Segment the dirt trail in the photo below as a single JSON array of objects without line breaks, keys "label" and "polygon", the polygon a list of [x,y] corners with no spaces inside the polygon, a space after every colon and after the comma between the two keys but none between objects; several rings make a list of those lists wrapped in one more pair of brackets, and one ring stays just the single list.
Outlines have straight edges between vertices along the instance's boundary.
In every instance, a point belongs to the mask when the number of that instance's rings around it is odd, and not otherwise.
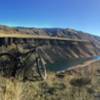
[{"label": "dirt trail", "polygon": [[69,71],[82,68],[86,67],[98,61],[100,61],[100,59],[93,59],[86,61],[82,64],[79,64],[75,66],[73,66],[67,69],[66,71]]}]

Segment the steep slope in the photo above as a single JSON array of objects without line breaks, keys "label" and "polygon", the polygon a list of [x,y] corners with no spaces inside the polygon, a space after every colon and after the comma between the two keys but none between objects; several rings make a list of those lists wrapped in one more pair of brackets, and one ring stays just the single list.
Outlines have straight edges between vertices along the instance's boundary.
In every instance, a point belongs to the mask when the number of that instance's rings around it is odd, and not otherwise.
[{"label": "steep slope", "polygon": [[61,42],[55,41],[56,42],[46,41],[42,43],[45,43],[41,49],[43,50],[41,51],[46,51],[43,54],[44,57],[47,61],[52,62],[59,61],[59,58],[66,59],[71,58],[88,57],[93,56],[100,55],[100,37],[95,36],[91,35],[88,33],[83,32],[74,30],[75,29],[68,29],[70,28],[65,29],[57,28],[42,28],[44,29],[36,28],[27,28],[17,27],[17,30],[24,33],[31,34],[36,35],[34,34],[41,35],[47,35],[51,36],[64,37],[74,39],[79,39],[88,40],[91,42],[89,43],[81,43],[75,42],[77,43],[73,42],[63,42],[59,41]]},{"label": "steep slope", "polygon": [[84,57],[88,57],[93,56],[100,55],[100,37],[94,36],[84,32],[73,30],[75,29],[68,29],[70,28],[65,29],[57,28],[30,28],[20,27],[16,27],[10,28],[12,27],[2,26],[1,24],[0,29],[0,33],[2,33],[2,32],[6,34],[10,33],[13,34],[15,33],[20,34],[25,34],[42,35],[42,36],[45,35],[61,37],[64,37],[74,39],[80,39],[87,40],[91,41],[89,43],[73,42],[55,41],[53,41],[45,40],[40,41],[38,42],[42,44],[41,50],[43,52],[41,53],[43,56],[45,60],[46,61],[50,63],[57,62],[61,59],[76,58]]}]

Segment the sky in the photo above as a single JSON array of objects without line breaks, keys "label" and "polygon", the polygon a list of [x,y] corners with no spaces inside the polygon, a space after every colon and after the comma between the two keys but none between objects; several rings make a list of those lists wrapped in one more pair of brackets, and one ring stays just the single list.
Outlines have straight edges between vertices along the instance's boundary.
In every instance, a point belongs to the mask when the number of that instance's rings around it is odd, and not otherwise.
[{"label": "sky", "polygon": [[84,31],[85,32],[92,33],[92,34],[100,36],[100,0],[0,0],[0,24],[4,25],[15,26],[33,27],[38,27],[43,28],[45,27],[50,28],[54,27],[55,28],[59,27],[60,28],[72,28],[78,30]]}]

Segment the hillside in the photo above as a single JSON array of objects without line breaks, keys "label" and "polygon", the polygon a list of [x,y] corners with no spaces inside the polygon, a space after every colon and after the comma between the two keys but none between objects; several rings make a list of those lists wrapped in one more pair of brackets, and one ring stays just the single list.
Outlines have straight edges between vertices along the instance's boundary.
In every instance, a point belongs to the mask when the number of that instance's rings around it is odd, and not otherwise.
[{"label": "hillside", "polygon": [[65,28],[67,29],[55,28],[30,28],[20,27],[16,27],[10,28],[12,27],[2,26],[1,24],[0,29],[0,33],[10,34],[8,33],[15,34],[13,33],[22,34],[27,34],[40,35],[44,36],[43,35],[51,36],[64,37],[72,39],[78,39],[89,40],[90,42],[91,43],[70,42],[54,41],[53,42],[48,40],[37,41],[43,46],[41,48],[43,56],[46,62],[52,63],[60,61],[58,60],[61,59],[65,59],[76,58],[89,57],[93,56],[100,55],[100,37],[94,36],[84,32],[78,31],[77,31],[73,29]]},{"label": "hillside", "polygon": [[88,66],[88,67],[90,66],[95,67],[95,69],[92,73],[87,70],[87,69],[79,71],[81,72],[79,73],[67,73],[63,75],[58,75],[60,76],[53,74],[55,73],[49,73],[48,75],[48,79],[46,81],[42,81],[38,80],[30,81],[26,80],[25,82],[19,81],[15,79],[2,77],[0,75],[0,100],[99,100],[100,98],[100,69],[99,64],[100,66],[100,61],[93,64]]},{"label": "hillside", "polygon": [[[78,39],[89,40],[90,42],[90,44],[75,43],[71,43],[65,42],[65,45],[63,42],[57,43],[55,43],[56,46],[49,44],[51,43],[46,42],[50,45],[46,48],[50,50],[47,51],[51,50],[52,54],[54,53],[54,54],[56,53],[54,52],[55,50],[58,55],[61,55],[59,54],[63,55],[68,58],[73,57],[77,58],[80,57],[87,57],[91,56],[100,55],[100,37],[94,36],[84,32],[78,31],[72,29],[68,29],[67,27],[67,29],[53,28],[48,29],[46,28],[43,29],[39,28],[41,29],[37,28],[22,28],[19,27],[16,29],[20,32],[29,34],[40,35],[47,35],[51,36],[64,37],[74,39]],[[62,49],[61,47],[62,44]],[[51,48],[50,46],[51,45]]]},{"label": "hillside", "polygon": [[[35,71],[35,77],[31,76],[33,75],[33,72],[30,67],[23,76],[24,77],[28,77],[22,81],[20,78],[22,77],[23,72],[24,68],[20,74],[17,71],[16,78],[7,76],[3,76],[1,72],[0,75],[0,100],[95,100],[100,98],[100,60],[91,63],[91,59],[89,58],[88,60],[88,57],[99,56],[100,54],[100,37],[94,36],[84,32],[78,31],[71,29],[62,29],[58,28],[48,29],[44,28],[44,29],[33,28],[13,27],[13,28],[5,26],[0,26],[0,33],[7,34],[15,34],[13,33],[20,34],[24,34],[43,35],[60,37],[64,37],[74,39],[78,39],[89,40],[89,43],[75,42],[54,41],[44,40],[38,41],[39,44],[41,44],[41,54],[43,57],[44,61],[48,64],[47,68],[52,66],[53,68],[57,68],[58,66],[63,67],[62,64],[66,63],[67,62],[65,69],[70,60],[71,64],[77,61],[78,61],[78,65],[77,63],[73,65],[72,69],[67,70],[63,73],[59,72],[55,73],[53,71],[49,71],[47,70],[48,75],[47,80],[41,80],[39,76],[37,75]],[[0,47],[0,50],[9,50],[7,51],[12,52],[17,49],[13,46],[15,46],[14,44],[12,45],[7,47],[3,46]],[[31,43],[29,39],[28,41],[23,44],[24,45],[31,45],[35,43],[34,39]],[[25,67],[31,62],[30,58],[34,56],[32,55],[26,62],[24,66]],[[84,59],[84,63],[79,64],[80,61]],[[19,42],[23,41],[19,39],[18,42]],[[2,43],[2,39],[1,38],[0,43]],[[9,69],[7,73],[11,72]]]}]

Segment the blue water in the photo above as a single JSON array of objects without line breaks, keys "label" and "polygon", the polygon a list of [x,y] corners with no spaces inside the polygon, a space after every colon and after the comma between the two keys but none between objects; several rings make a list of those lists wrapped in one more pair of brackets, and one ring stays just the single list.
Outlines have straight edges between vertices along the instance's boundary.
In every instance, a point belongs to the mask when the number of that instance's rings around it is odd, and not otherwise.
[{"label": "blue water", "polygon": [[100,56],[98,56],[94,57],[98,60],[100,60]]},{"label": "blue water", "polygon": [[52,64],[47,64],[47,69],[54,72],[58,71],[62,71],[65,70],[70,67],[75,66],[79,64],[81,64],[85,62],[86,61],[96,59],[96,60],[100,60],[100,56],[94,56],[96,57],[83,58],[73,59],[63,60],[65,59],[60,59],[56,62]]}]

